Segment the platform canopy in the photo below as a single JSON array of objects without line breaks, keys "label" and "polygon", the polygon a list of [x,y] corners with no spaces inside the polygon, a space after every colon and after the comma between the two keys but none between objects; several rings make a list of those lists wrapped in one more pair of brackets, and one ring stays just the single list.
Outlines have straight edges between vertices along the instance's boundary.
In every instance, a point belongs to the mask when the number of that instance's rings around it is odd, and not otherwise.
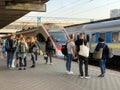
[{"label": "platform canopy", "polygon": [[45,12],[46,10],[46,4],[44,4],[50,0],[0,0],[0,29],[4,27],[14,21],[26,14],[31,11],[36,11]]}]

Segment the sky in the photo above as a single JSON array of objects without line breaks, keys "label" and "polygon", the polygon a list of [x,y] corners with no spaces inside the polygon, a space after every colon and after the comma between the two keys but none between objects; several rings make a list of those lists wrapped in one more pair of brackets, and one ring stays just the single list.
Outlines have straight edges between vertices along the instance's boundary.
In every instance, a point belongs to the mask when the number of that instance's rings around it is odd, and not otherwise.
[{"label": "sky", "polygon": [[[116,9],[120,9],[120,0],[50,0],[45,4],[47,5],[46,12],[31,12],[21,18],[17,20],[11,24],[5,27],[2,31],[7,31],[7,30],[15,32],[17,30],[21,30],[21,27],[27,26],[29,24],[33,24],[38,25],[38,22],[41,21],[41,20],[38,21],[37,16],[38,17],[45,17],[46,20],[46,17],[53,17],[52,20],[55,17],[56,20],[56,17],[61,19],[62,17],[64,21],[65,19],[63,18],[73,18],[71,19],[72,21],[75,20],[73,21],[79,20],[81,23],[81,21],[85,22],[89,22],[91,20],[96,20],[110,18],[110,10]],[[15,27],[12,28],[11,25],[13,24]],[[35,23],[36,21],[37,21],[37,23]],[[18,24],[17,25],[17,26],[14,25]],[[33,22],[34,20],[35,22]],[[19,21],[20,20],[22,21]],[[30,22],[31,20],[31,23]],[[17,27],[18,26],[20,27]]]},{"label": "sky", "polygon": [[120,9],[120,0],[51,0],[46,3],[47,5],[47,7],[46,12],[31,12],[28,14],[27,15],[27,16],[31,16],[40,17],[40,16],[45,17],[58,17],[73,18],[79,18],[94,19],[102,19],[109,18],[110,16],[110,10],[116,9]]}]

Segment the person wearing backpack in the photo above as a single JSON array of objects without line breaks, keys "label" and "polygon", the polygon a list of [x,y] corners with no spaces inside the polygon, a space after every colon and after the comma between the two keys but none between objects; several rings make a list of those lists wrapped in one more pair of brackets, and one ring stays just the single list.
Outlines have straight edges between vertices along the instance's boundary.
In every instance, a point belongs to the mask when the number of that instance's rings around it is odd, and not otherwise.
[{"label": "person wearing backpack", "polygon": [[[27,63],[26,59],[26,55],[28,50],[28,46],[26,42],[24,37],[21,37],[19,42],[18,43],[16,50],[18,54],[19,62],[19,69],[17,70],[22,70],[23,69],[26,70]],[[24,68],[22,68],[22,67],[23,67]]]},{"label": "person wearing backpack", "polygon": [[100,65],[101,74],[97,77],[104,77],[105,76],[106,68],[106,64],[105,66],[106,62],[106,61],[108,57],[109,48],[108,47],[105,43],[104,41],[106,41],[101,37],[98,38],[98,42],[99,42],[95,48],[96,52],[97,51],[101,48],[103,48],[102,57],[99,61],[99,67]]},{"label": "person wearing backpack", "polygon": [[76,53],[75,47],[74,38],[74,34],[72,34],[70,35],[70,39],[67,43],[67,51],[68,53],[66,59],[66,70],[67,74],[73,74],[73,72],[71,70],[71,63],[73,59],[75,56],[75,51]]},{"label": "person wearing backpack", "polygon": [[12,62],[14,54],[14,47],[15,49],[14,44],[14,35],[11,35],[11,36],[7,38],[5,47],[7,52],[7,68],[11,68],[12,66]]},{"label": "person wearing backpack", "polygon": [[19,34],[17,37],[16,35],[15,42],[15,66],[18,67],[19,63],[19,59],[18,55],[19,51],[17,49],[18,45],[20,41],[21,36],[20,38]]}]

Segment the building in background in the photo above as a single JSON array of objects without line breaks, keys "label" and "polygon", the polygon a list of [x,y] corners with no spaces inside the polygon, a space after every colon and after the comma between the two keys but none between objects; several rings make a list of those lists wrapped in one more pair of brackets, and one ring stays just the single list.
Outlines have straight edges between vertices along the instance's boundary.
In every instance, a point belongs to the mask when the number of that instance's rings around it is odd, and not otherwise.
[{"label": "building in background", "polygon": [[120,17],[120,9],[114,9],[110,11],[110,18],[119,17]]}]

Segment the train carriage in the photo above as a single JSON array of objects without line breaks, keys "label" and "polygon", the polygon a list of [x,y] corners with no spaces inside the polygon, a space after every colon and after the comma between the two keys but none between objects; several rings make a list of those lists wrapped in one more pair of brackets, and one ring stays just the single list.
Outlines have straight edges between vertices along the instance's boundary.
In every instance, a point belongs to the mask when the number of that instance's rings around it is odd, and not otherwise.
[{"label": "train carriage", "polygon": [[[113,54],[114,55],[112,59],[109,59],[113,62],[110,63],[113,63],[118,66],[120,66],[120,19],[106,19],[108,20],[104,20],[92,22],[81,24],[74,25],[66,27],[65,27],[69,34],[70,33],[74,33],[76,36],[77,38],[77,35],[81,32],[83,33],[84,32],[86,36],[85,38],[86,38],[88,42],[89,40],[90,54],[92,54],[94,50],[96,45],[97,45],[98,41],[99,36],[100,37],[103,37],[104,38],[106,43],[109,47],[110,48],[112,48]],[[114,62],[112,61],[114,60]]]}]

